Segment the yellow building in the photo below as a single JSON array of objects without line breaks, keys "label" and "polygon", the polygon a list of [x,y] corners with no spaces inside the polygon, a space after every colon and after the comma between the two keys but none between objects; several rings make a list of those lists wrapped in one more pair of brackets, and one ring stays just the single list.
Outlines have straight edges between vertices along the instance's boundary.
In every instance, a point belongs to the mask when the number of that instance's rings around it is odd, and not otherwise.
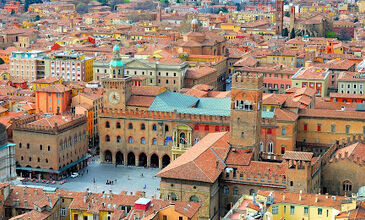
[{"label": "yellow building", "polygon": [[32,90],[36,90],[47,87],[51,85],[57,84],[61,84],[63,82],[63,78],[59,77],[60,78],[49,76],[51,77],[48,77],[42,78],[32,82]]},{"label": "yellow building", "polygon": [[241,11],[241,12],[237,14],[237,21],[239,21],[241,23],[248,23],[253,22],[264,19],[269,19],[271,23],[274,23],[276,18],[275,13],[270,12],[256,11]]},{"label": "yellow building", "polygon": [[324,97],[327,96],[328,90],[329,72],[328,68],[320,68],[312,66],[308,67],[303,67],[296,72],[292,78],[292,85],[291,87],[299,88],[308,87],[314,89],[315,89],[317,97],[318,96]]},{"label": "yellow building", "polygon": [[326,219],[330,220],[334,219],[339,213],[343,211],[347,211],[356,209],[356,201],[351,198],[347,198],[342,196],[332,196],[327,194],[323,195],[319,194],[295,193],[288,192],[270,191],[263,191],[259,190],[257,196],[257,203],[266,202],[270,204],[266,212],[272,213],[272,218],[268,218],[266,214],[264,219],[268,219],[279,220],[283,219],[290,220],[296,220],[300,219],[309,220],[326,220]]},{"label": "yellow building", "polygon": [[[151,217],[147,217],[147,219],[153,220],[170,219],[189,220],[198,220],[198,211],[194,212],[189,212],[184,209],[179,209],[179,205],[180,204],[176,205],[173,203],[161,209],[153,215]],[[195,204],[194,205],[199,207],[201,205]],[[191,208],[188,206],[186,206],[186,208]]]},{"label": "yellow building", "polygon": [[241,33],[241,26],[233,23],[222,23],[220,26],[221,29],[226,31],[228,30],[233,31],[239,33]]}]

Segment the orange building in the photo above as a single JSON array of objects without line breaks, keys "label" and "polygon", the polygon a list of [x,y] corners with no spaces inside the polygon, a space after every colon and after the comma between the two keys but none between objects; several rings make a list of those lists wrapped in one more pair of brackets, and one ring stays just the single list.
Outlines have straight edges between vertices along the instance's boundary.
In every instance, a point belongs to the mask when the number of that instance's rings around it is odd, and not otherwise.
[{"label": "orange building", "polygon": [[46,113],[60,114],[64,112],[70,108],[71,102],[72,101],[71,94],[71,89],[61,84],[56,84],[43,88],[42,88],[36,91],[36,112],[39,113],[41,112]]},{"label": "orange building", "polygon": [[3,50],[0,50],[0,57],[4,62],[4,63],[8,64],[10,60],[9,61],[10,56],[13,51],[17,51],[17,48],[15,47],[9,47]]},{"label": "orange building", "polygon": [[20,2],[10,1],[12,2],[10,2],[4,6],[4,8],[7,12],[11,13],[13,11],[16,13],[20,11],[24,11],[24,5],[21,5]]}]

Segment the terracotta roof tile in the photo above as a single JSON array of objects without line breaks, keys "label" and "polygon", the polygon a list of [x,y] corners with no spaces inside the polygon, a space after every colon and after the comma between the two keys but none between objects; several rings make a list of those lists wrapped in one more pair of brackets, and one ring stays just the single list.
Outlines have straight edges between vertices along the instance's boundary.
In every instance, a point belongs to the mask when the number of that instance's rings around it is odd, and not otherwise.
[{"label": "terracotta roof tile", "polygon": [[219,133],[211,133],[206,136],[202,139],[196,144],[183,154],[175,160],[171,162],[168,166],[161,170],[156,176],[164,178],[169,178],[190,180],[204,182],[214,183],[217,179],[225,167],[225,165],[222,160],[228,152],[229,146],[228,147],[229,133],[224,132]]},{"label": "terracotta roof tile", "polygon": [[313,153],[309,152],[290,151],[285,151],[284,156],[283,154],[283,159],[294,160],[311,161],[313,156]]}]

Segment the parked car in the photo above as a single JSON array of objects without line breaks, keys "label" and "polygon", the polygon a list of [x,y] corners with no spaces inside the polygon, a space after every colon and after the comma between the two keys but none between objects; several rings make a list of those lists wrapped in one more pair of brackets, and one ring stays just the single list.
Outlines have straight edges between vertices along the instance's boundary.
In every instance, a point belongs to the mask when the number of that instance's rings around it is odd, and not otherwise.
[{"label": "parked car", "polygon": [[77,173],[72,173],[71,176],[71,178],[75,178],[79,176],[79,174]]}]

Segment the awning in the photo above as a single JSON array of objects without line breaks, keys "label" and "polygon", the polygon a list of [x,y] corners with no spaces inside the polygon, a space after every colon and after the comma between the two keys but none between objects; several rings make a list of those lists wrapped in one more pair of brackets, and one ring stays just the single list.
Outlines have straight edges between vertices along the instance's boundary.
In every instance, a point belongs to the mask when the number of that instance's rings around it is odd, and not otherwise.
[{"label": "awning", "polygon": [[71,163],[65,166],[58,170],[48,169],[37,168],[25,167],[16,167],[17,170],[24,170],[29,172],[38,171],[36,172],[50,173],[59,174],[68,169],[87,159],[91,157],[91,155],[86,155],[78,160]]}]

